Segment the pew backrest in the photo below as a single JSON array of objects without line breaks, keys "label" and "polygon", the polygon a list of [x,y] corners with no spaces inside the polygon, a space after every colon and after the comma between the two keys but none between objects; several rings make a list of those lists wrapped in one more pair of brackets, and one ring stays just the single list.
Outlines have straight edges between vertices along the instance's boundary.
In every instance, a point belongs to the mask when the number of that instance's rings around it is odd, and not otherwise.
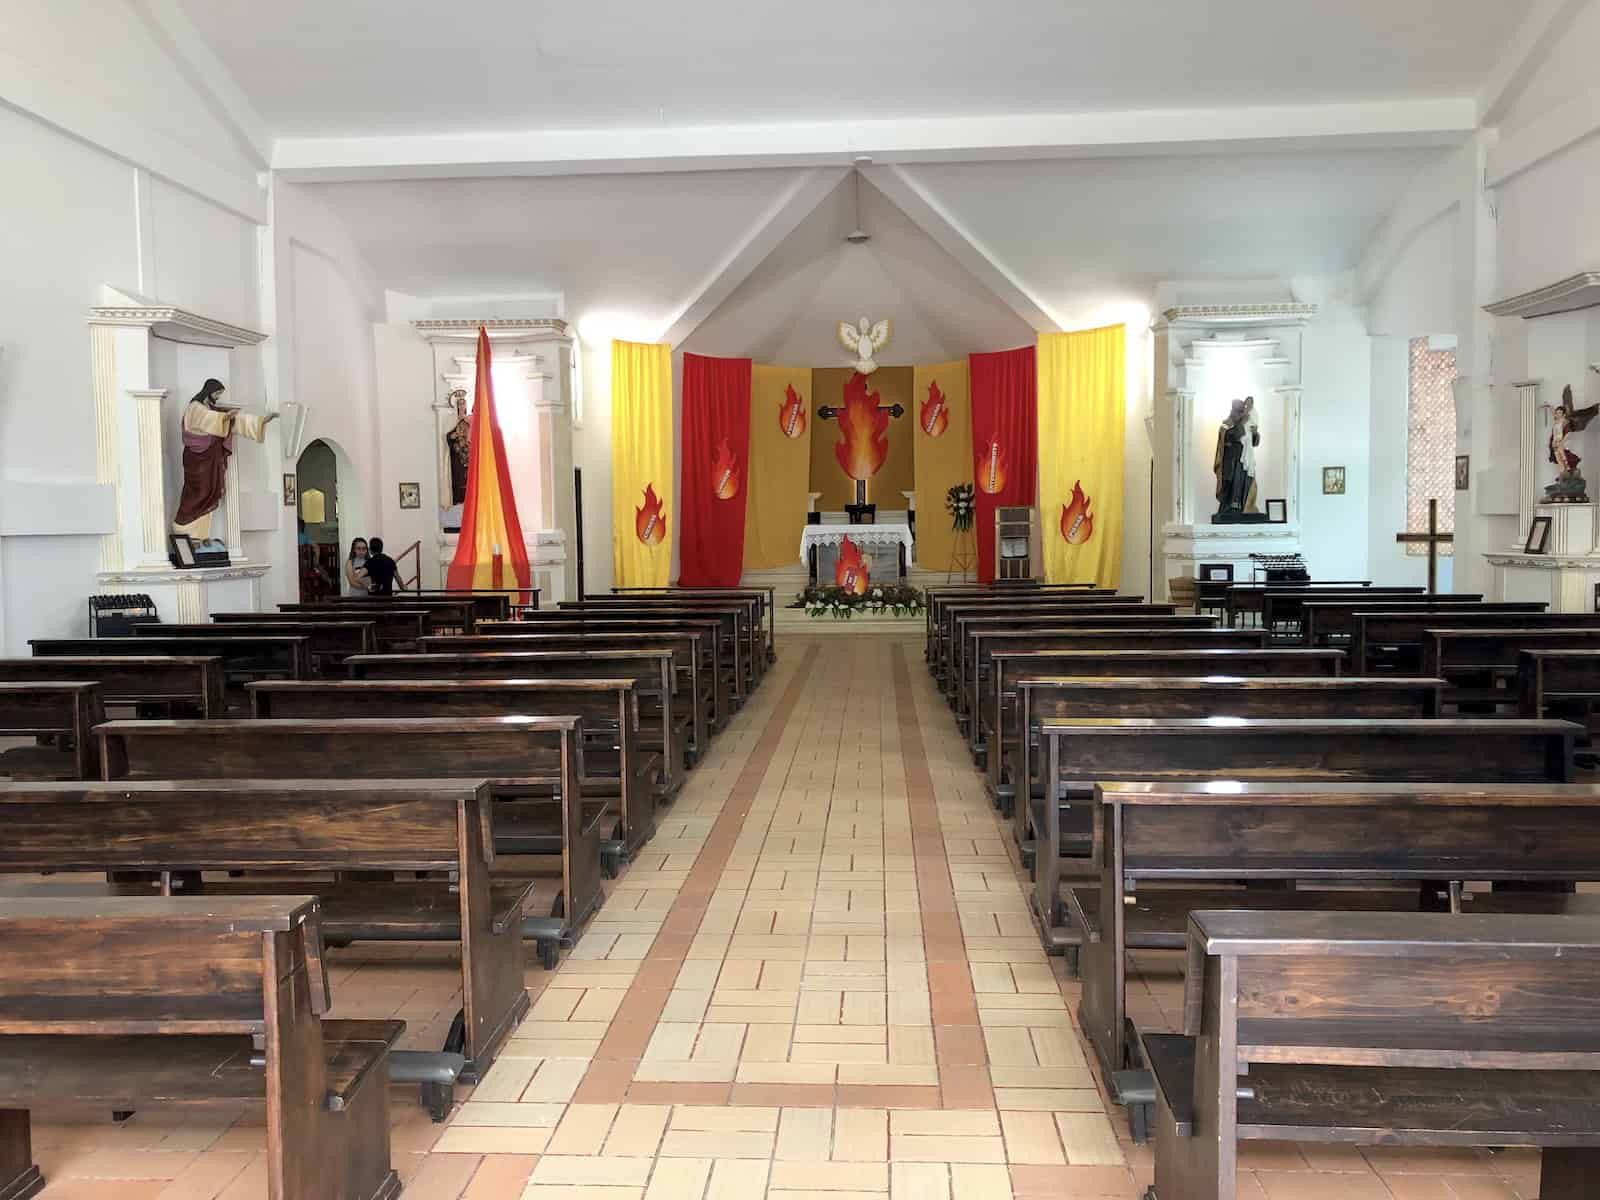
[{"label": "pew backrest", "polygon": [[221,659],[211,656],[102,656],[83,655],[0,660],[0,680],[19,682],[60,679],[98,683],[104,705],[156,704],[169,705],[177,703],[193,706],[202,718],[220,717],[225,710],[224,676]]}]

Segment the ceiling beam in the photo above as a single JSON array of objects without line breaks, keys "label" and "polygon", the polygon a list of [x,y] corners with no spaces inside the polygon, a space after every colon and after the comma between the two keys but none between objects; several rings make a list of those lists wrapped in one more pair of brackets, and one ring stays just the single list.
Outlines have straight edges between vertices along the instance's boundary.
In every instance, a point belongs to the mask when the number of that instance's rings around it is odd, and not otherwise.
[{"label": "ceiling beam", "polygon": [[835,189],[846,174],[846,169],[834,167],[805,171],[776,201],[740,243],[715,267],[673,317],[659,340],[679,347],[816,208]]},{"label": "ceiling beam", "polygon": [[1577,16],[1591,0],[1532,0],[1528,5],[1526,15],[1493,68],[1478,98],[1478,121],[1485,126],[1499,124],[1522,93],[1558,39],[1564,36]]},{"label": "ceiling beam", "polygon": [[1476,128],[1477,102],[1471,97],[1458,99],[1210,109],[1181,109],[1045,115],[650,128],[277,139],[273,150],[272,167],[288,178],[314,182],[516,175],[527,176],[837,165],[863,154],[890,164],[1141,154],[1204,153],[1218,150],[1368,148],[1455,144]]},{"label": "ceiling beam", "polygon": [[1058,332],[1064,327],[1042,301],[967,228],[902,166],[867,167],[864,172],[869,181],[911,220],[1029,326],[1040,332]]}]

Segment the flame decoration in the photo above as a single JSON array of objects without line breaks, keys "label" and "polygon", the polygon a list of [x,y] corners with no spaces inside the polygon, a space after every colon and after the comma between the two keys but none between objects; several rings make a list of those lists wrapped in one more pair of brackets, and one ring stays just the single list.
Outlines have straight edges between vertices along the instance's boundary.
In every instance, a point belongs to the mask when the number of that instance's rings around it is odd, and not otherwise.
[{"label": "flame decoration", "polygon": [[869,565],[857,546],[846,535],[842,543],[835,571],[835,585],[849,593],[856,595],[864,595],[870,585],[870,574]]},{"label": "flame decoration", "polygon": [[1095,518],[1089,510],[1091,502],[1081,488],[1081,481],[1075,481],[1071,502],[1062,506],[1060,529],[1063,539],[1070,545],[1084,545],[1092,538]]},{"label": "flame decoration", "polygon": [[786,385],[786,398],[780,406],[778,417],[779,427],[786,438],[797,439],[805,433],[807,419],[805,403],[796,392],[792,385]]},{"label": "flame decoration", "polygon": [[989,442],[977,464],[976,485],[980,491],[992,495],[998,494],[1005,488],[1007,480],[1007,458],[997,433]]},{"label": "flame decoration", "polygon": [[887,433],[891,414],[879,409],[879,393],[867,391],[867,378],[855,372],[846,384],[843,392],[844,405],[838,412],[837,419],[841,438],[834,448],[836,458],[842,470],[853,480],[866,481],[876,474],[886,460],[889,450]]},{"label": "flame decoration", "polygon": [[718,441],[717,456],[711,469],[711,480],[713,495],[720,500],[728,500],[739,494],[740,486],[740,478],[737,459],[725,438]]},{"label": "flame decoration", "polygon": [[949,422],[949,414],[946,398],[935,381],[930,380],[927,398],[920,407],[919,423],[924,433],[930,437],[939,437],[947,430]]},{"label": "flame decoration", "polygon": [[663,542],[666,530],[666,522],[661,501],[653,490],[653,484],[647,483],[643,496],[644,502],[643,506],[636,509],[636,533],[640,542],[648,546],[656,546]]}]

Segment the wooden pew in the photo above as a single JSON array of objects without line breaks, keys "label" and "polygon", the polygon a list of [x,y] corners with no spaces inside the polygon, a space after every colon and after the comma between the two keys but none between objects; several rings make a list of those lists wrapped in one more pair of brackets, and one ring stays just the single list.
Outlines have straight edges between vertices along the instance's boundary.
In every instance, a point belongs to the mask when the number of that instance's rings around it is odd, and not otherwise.
[{"label": "wooden pew", "polygon": [[1199,782],[1222,780],[1277,782],[1426,782],[1572,783],[1574,743],[1581,727],[1566,721],[1443,719],[1407,720],[1093,719],[1032,721],[1040,736],[1043,786],[1037,799],[1018,782],[1018,794],[1031,800],[1018,806],[1018,826],[1029,815],[1036,835],[1033,905],[1048,949],[1079,943],[1082,932],[1062,926],[1062,854],[1069,854],[1075,874],[1098,873],[1103,864],[1103,830],[1092,787],[1100,781]]},{"label": "wooden pew", "polygon": [[265,720],[110,722],[98,727],[103,777],[107,780],[326,779],[332,769],[344,779],[488,780],[495,803],[495,872],[498,879],[523,879],[538,873],[539,859],[558,858],[560,866],[558,910],[549,917],[523,917],[522,936],[536,941],[543,965],[553,970],[561,945],[570,945],[577,929],[602,902],[598,828],[605,806],[585,803],[579,780],[578,719],[574,717],[464,719]]},{"label": "wooden pew", "polygon": [[1235,583],[1228,589],[1225,610],[1225,623],[1230,626],[1238,626],[1240,617],[1250,613],[1262,614],[1263,597],[1267,591],[1279,592],[1302,589],[1309,594],[1323,594],[1359,591],[1370,597],[1417,595],[1425,593],[1425,587],[1358,585],[1354,587],[1334,582],[1318,583],[1314,581],[1305,584],[1273,583]]},{"label": "wooden pew", "polygon": [[1109,605],[1142,604],[1143,596],[1120,596],[1110,589],[1074,589],[1034,587],[1012,589],[1009,585],[998,591],[980,590],[976,591],[939,589],[936,593],[929,593],[927,604],[930,621],[928,659],[936,677],[940,674],[951,632],[949,613],[953,607],[987,606],[994,614],[1021,613],[1036,605],[1086,604]]},{"label": "wooden pew", "polygon": [[762,618],[763,598],[755,592],[734,595],[708,596],[667,595],[663,596],[601,595],[561,603],[558,610],[571,614],[594,615],[678,615],[684,612],[702,612],[724,618],[731,612],[746,675],[752,688],[759,685],[769,661],[766,633]]},{"label": "wooden pew", "polygon": [[93,728],[106,719],[98,683],[64,681],[8,682],[0,679],[0,736],[60,740],[61,744],[18,747],[0,754],[0,774],[16,779],[95,779],[99,772]]},{"label": "wooden pew", "polygon": [[193,715],[209,719],[225,713],[224,677],[220,658],[197,656],[161,656],[139,657],[62,656],[46,658],[0,659],[0,680],[15,682],[62,680],[98,683],[104,706],[138,706],[142,709],[160,708],[167,714]]},{"label": "wooden pew", "polygon": [[[664,588],[612,587],[611,595],[622,597],[633,597],[642,595],[673,596],[700,599],[715,599],[725,595],[742,597],[753,596],[758,600],[758,619],[766,628],[767,661],[774,664],[777,660],[775,635],[776,589],[772,587],[760,588]],[[584,600],[604,599],[604,596],[582,596]]]},{"label": "wooden pew", "polygon": [[1334,601],[1306,600],[1302,605],[1301,642],[1310,646],[1348,643],[1355,637],[1355,615],[1380,612],[1433,613],[1473,612],[1500,615],[1511,613],[1530,614],[1546,612],[1547,605],[1542,602],[1490,602],[1464,599],[1452,596],[1425,596],[1414,599],[1364,599],[1360,601]]},{"label": "wooden pew", "polygon": [[[1023,732],[1030,726],[1021,718],[1019,680],[1035,677],[1179,677],[1203,675],[1304,678],[1340,676],[1345,656],[1342,651],[1294,648],[1194,649],[1165,649],[1142,640],[1122,650],[1060,649],[1022,645],[1014,649],[998,646],[990,653],[992,677],[985,694],[992,725],[985,733],[986,749],[984,761],[992,796],[1004,813],[1010,814],[1017,776],[1010,772],[1014,762],[1022,762]],[[1264,630],[1229,630],[1220,632],[1265,641]]]},{"label": "wooden pew", "polygon": [[1518,656],[1518,676],[1517,687],[1519,716],[1541,718],[1552,705],[1578,706],[1584,713],[1596,698],[1600,698],[1600,649],[1523,649]]},{"label": "wooden pew", "polygon": [[43,1189],[44,1180],[32,1159],[28,1111],[38,1105],[70,1103],[126,1112],[155,1103],[266,1103],[267,1191],[276,1200],[392,1200],[402,1188],[390,1162],[387,1053],[405,1027],[401,1021],[321,1019],[331,1002],[313,896],[225,898],[111,898],[7,897],[0,901],[0,1193],[19,1200]]},{"label": "wooden pew", "polygon": [[931,664],[942,607],[945,603],[963,599],[982,602],[992,597],[1007,597],[1014,598],[1040,594],[1060,596],[1065,595],[1080,595],[1095,599],[1110,599],[1116,597],[1115,589],[1098,589],[1086,584],[1045,585],[1033,580],[999,582],[987,585],[973,583],[949,584],[925,589],[925,654]]},{"label": "wooden pew", "polygon": [[456,654],[494,652],[539,651],[577,652],[586,651],[608,652],[631,649],[667,649],[673,652],[680,685],[686,683],[693,697],[704,706],[704,719],[710,732],[718,732],[731,717],[730,679],[712,663],[713,648],[705,634],[689,630],[659,629],[577,633],[563,632],[535,632],[486,635],[480,633],[469,638],[424,639],[419,648],[425,652]]},{"label": "wooden pew", "polygon": [[1517,701],[1516,692],[1501,685],[1514,679],[1520,651],[1540,649],[1600,649],[1600,625],[1586,629],[1427,629],[1424,634],[1423,668],[1453,684],[1449,699],[1459,702],[1482,701],[1511,704]]},{"label": "wooden pew", "polygon": [[[1045,619],[1081,620],[1096,616],[1147,617],[1159,615],[1176,616],[1176,606],[1169,604],[1146,604],[1139,598],[1116,597],[1101,599],[1081,593],[1052,600],[1017,606],[988,603],[953,603],[945,605],[941,611],[939,633],[934,649],[935,676],[948,690],[954,685],[952,663],[959,672],[962,622],[969,621],[1011,622],[1014,628],[1028,622],[1041,623]],[[1189,616],[1184,619],[1215,625],[1213,619]]]},{"label": "wooden pew", "polygon": [[966,732],[975,757],[982,764],[985,732],[994,719],[987,702],[993,697],[993,655],[998,651],[1020,647],[1032,649],[1166,648],[1179,649],[1251,649],[1265,647],[1264,631],[1220,629],[1213,624],[1184,624],[1188,622],[1208,622],[1211,618],[1161,617],[1130,619],[1045,621],[1031,627],[983,623],[969,625],[965,630],[958,678],[960,690],[954,704],[958,726]]},{"label": "wooden pew", "polygon": [[[538,609],[541,589],[534,587],[526,589],[491,590],[481,589],[419,589],[397,590],[393,598],[402,600],[417,599],[430,601],[467,602],[472,604],[476,620],[509,619],[515,606]],[[372,599],[374,597],[340,596],[337,601]]]},{"label": "wooden pew", "polygon": [[[745,652],[739,643],[736,629],[713,614],[697,617],[660,617],[642,614],[637,616],[610,614],[594,617],[558,609],[528,615],[528,620],[483,623],[474,636],[480,638],[528,636],[534,635],[599,636],[634,633],[658,633],[669,636],[682,632],[697,633],[701,639],[704,669],[714,672],[731,707],[737,707],[750,693],[752,687]],[[440,642],[429,642],[429,646],[439,646]]]},{"label": "wooden pew", "polygon": [[428,619],[428,633],[437,633],[448,629],[471,633],[474,627],[474,603],[466,600],[434,600],[397,595],[390,597],[365,598],[359,597],[330,597],[318,602],[304,603],[280,603],[277,607],[280,612],[301,613],[314,611],[347,613],[363,614],[396,609],[426,612]]},{"label": "wooden pew", "polygon": [[[463,654],[430,653],[360,656],[346,662],[352,679],[509,679],[532,678],[586,679],[634,678],[639,686],[643,745],[663,757],[662,785],[677,792],[686,768],[708,750],[709,711],[692,690],[699,679],[695,673],[680,688],[671,648],[644,648],[611,650],[480,651]],[[681,693],[682,704],[674,698]]]},{"label": "wooden pew", "polygon": [[386,652],[414,649],[421,638],[432,631],[429,615],[425,610],[400,608],[367,608],[358,613],[345,612],[332,607],[294,612],[214,612],[209,615],[214,624],[237,624],[292,625],[327,622],[341,624],[354,620],[375,626],[376,650]]},{"label": "wooden pew", "polygon": [[1356,616],[1356,633],[1350,649],[1352,673],[1375,674],[1387,669],[1407,674],[1421,674],[1426,630],[1473,628],[1498,629],[1583,629],[1600,627],[1600,614],[1568,613],[1503,614],[1455,613],[1417,613],[1387,610],[1380,612],[1364,612]]},{"label": "wooden pew", "polygon": [[[1189,911],[1212,908],[1337,911],[1417,911],[1420,884],[1435,881],[1538,881],[1556,884],[1600,878],[1600,787],[1560,785],[1430,784],[1163,784],[1109,783],[1095,789],[1106,846],[1099,880],[1068,890],[1066,905],[1074,927],[1082,931],[1080,1027],[1086,1031],[1107,1073],[1123,1068],[1137,1043],[1128,1031],[1125,994],[1128,950],[1182,950]],[[1504,893],[1474,897],[1452,886],[1450,905],[1460,911],[1480,910],[1508,900],[1552,901],[1565,898]],[[1333,881],[1338,887],[1242,889],[1230,885],[1238,881]],[[1351,886],[1373,883],[1412,885],[1386,890]]]},{"label": "wooden pew", "polygon": [[1427,598],[1430,603],[1441,606],[1453,603],[1482,603],[1482,593],[1427,594],[1423,588],[1403,592],[1395,591],[1383,596],[1373,596],[1373,589],[1367,588],[1349,590],[1325,589],[1309,595],[1305,590],[1292,588],[1284,590],[1272,589],[1261,593],[1261,623],[1270,633],[1278,633],[1283,626],[1290,631],[1299,630],[1302,624],[1303,610],[1306,603],[1370,602],[1387,598],[1399,598],[1412,595]]},{"label": "wooden pew", "polygon": [[1163,1200],[1233,1200],[1237,1191],[1237,1142],[1258,1139],[1425,1146],[1541,1146],[1540,1200],[1590,1200],[1600,1173],[1600,1074],[1596,1070],[1593,1004],[1600,987],[1600,921],[1593,917],[1543,917],[1235,912],[1206,911],[1190,915],[1183,1035],[1146,1035],[1158,1096],[1153,1196]]},{"label": "wooden pew", "polygon": [[[0,785],[0,820],[9,833],[0,848],[0,872],[69,871],[145,872],[266,871],[274,878],[189,883],[213,897],[314,891],[320,897],[322,934],[331,944],[376,940],[456,942],[462,944],[462,1008],[443,1050],[465,1056],[455,1069],[461,1083],[477,1083],[527,1009],[521,920],[527,882],[492,882],[494,817],[487,783],[368,780],[266,781],[233,779],[229,781]],[[455,881],[358,882],[305,878],[305,873],[373,871],[452,872]],[[439,1121],[449,1112],[448,1092],[424,1088],[424,1097]],[[439,1056],[404,1052],[405,1060]]]},{"label": "wooden pew", "polygon": [[285,635],[233,637],[220,633],[211,637],[175,637],[141,636],[86,638],[30,639],[29,644],[35,657],[183,656],[220,658],[226,678],[243,679],[269,677],[308,678],[312,673],[309,639],[305,636]]},{"label": "wooden pew", "polygon": [[973,682],[974,637],[981,632],[1022,631],[1090,627],[1102,629],[1160,627],[1181,630],[1212,630],[1218,628],[1214,618],[1176,613],[1172,605],[1081,605],[1076,608],[1045,606],[1023,613],[996,613],[959,608],[951,609],[951,637],[945,648],[944,679],[947,688],[958,698]]},{"label": "wooden pew", "polygon": [[640,746],[637,683],[632,679],[487,681],[489,680],[433,680],[266,682],[249,685],[252,715],[258,719],[336,720],[345,717],[376,718],[550,716],[577,716],[583,721],[582,785],[584,797],[616,799],[616,823],[601,845],[602,863],[609,878],[653,835],[660,759]]},{"label": "wooden pew", "polygon": [[324,671],[331,667],[342,666],[345,659],[354,654],[377,652],[376,627],[372,622],[358,621],[336,622],[238,622],[186,624],[153,623],[134,626],[134,637],[184,638],[305,636],[314,667]]}]

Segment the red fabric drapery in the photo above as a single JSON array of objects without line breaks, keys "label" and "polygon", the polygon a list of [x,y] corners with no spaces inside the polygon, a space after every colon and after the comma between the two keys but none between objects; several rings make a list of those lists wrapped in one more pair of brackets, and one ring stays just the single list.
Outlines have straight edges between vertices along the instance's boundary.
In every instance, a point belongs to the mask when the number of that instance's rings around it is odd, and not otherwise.
[{"label": "red fabric drapery", "polygon": [[688,587],[737,587],[742,576],[749,455],[752,364],[750,359],[723,359],[685,353],[683,363],[682,402],[683,420],[681,477],[679,491],[679,584]]},{"label": "red fabric drapery", "polygon": [[995,576],[994,511],[999,506],[1031,506],[1035,503],[1037,474],[1036,359],[1034,345],[1002,352],[969,355],[975,495],[975,534],[980,582],[991,582]]}]

